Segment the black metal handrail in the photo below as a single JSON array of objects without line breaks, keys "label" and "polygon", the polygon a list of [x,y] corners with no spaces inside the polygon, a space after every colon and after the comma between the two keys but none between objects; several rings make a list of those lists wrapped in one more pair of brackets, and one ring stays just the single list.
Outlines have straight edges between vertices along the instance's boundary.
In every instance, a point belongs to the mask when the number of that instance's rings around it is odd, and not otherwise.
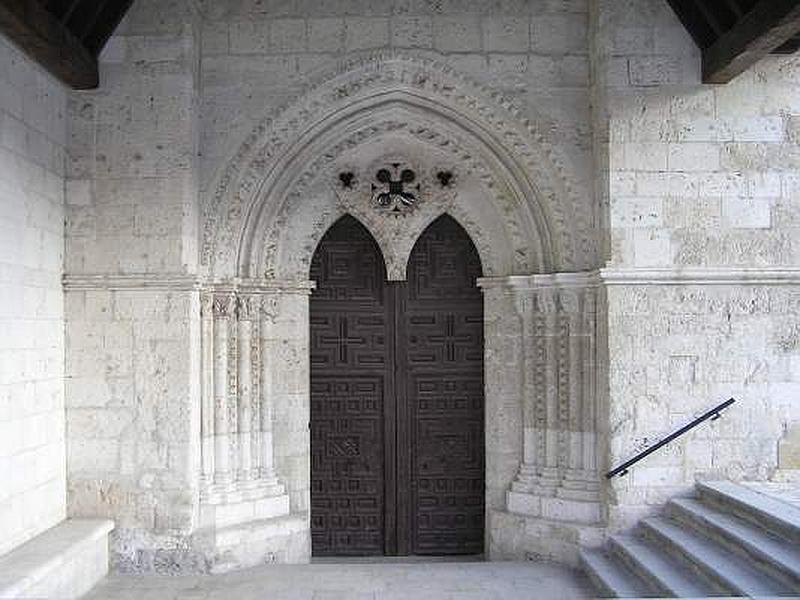
[{"label": "black metal handrail", "polygon": [[630,467],[641,460],[654,452],[697,426],[708,419],[715,420],[721,416],[721,412],[736,402],[734,398],[730,398],[702,415],[698,417],[688,424],[652,446],[644,450],[631,459],[621,465],[606,473],[606,478],[610,479],[617,475],[623,476],[627,474]]}]

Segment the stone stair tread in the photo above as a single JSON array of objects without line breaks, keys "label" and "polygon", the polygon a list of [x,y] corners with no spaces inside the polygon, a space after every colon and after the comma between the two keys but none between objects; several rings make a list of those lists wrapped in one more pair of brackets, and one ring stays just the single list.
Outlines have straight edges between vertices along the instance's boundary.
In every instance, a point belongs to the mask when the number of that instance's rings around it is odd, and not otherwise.
[{"label": "stone stair tread", "polygon": [[591,579],[601,581],[603,586],[616,597],[627,598],[650,597],[654,595],[647,583],[634,574],[619,560],[615,560],[602,550],[581,550],[581,559]]},{"label": "stone stair tread", "polygon": [[733,593],[754,596],[779,596],[791,593],[785,585],[759,571],[747,560],[692,531],[679,525],[675,522],[661,517],[655,517],[642,520],[644,530],[673,545],[687,560],[703,569],[707,574],[712,575]]},{"label": "stone stair tread", "polygon": [[706,493],[713,496],[722,497],[739,508],[775,524],[777,529],[788,532],[792,540],[800,540],[800,509],[788,503],[743,486],[738,485],[729,481],[707,481],[698,483],[697,486],[701,494]]},{"label": "stone stair tread", "polygon": [[755,556],[774,564],[778,568],[800,580],[800,548],[776,537],[764,530],[734,515],[725,513],[715,508],[709,506],[696,499],[688,498],[678,498],[670,501],[669,505],[676,508],[679,514],[685,515],[694,522],[710,527],[732,542],[742,547]]},{"label": "stone stair tread", "polygon": [[624,553],[629,561],[637,565],[636,571],[642,570],[658,587],[662,591],[678,597],[704,597],[714,595],[714,588],[690,572],[668,554],[644,540],[636,537],[622,535],[612,537],[612,546],[616,551]]}]

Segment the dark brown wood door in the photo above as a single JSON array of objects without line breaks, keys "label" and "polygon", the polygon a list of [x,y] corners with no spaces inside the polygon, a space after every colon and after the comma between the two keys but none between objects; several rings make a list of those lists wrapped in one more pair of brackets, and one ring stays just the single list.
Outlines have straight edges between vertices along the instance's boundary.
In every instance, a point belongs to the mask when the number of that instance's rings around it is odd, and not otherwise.
[{"label": "dark brown wood door", "polygon": [[399,309],[401,324],[399,330],[398,363],[403,368],[397,380],[402,389],[401,421],[407,442],[401,445],[401,490],[406,490],[407,500],[400,507],[407,506],[410,514],[400,520],[409,523],[407,545],[411,554],[478,554],[484,551],[484,399],[483,372],[483,299],[475,281],[481,274],[481,265],[477,251],[465,231],[451,218],[444,215],[427,228],[414,247],[408,264],[407,279]]},{"label": "dark brown wood door", "polygon": [[474,554],[483,552],[484,468],[482,297],[474,282],[481,272],[478,255],[468,236],[455,221],[445,216],[434,222],[418,240],[409,263],[408,282],[387,283],[381,252],[370,235],[353,217],[343,217],[325,235],[312,259],[311,276],[318,284],[311,298],[311,511],[312,551],[315,556],[438,554]]},{"label": "dark brown wood door", "polygon": [[368,231],[350,216],[337,222],[323,238],[312,260],[311,277],[318,283],[310,301],[311,345],[311,525],[313,554],[318,555],[383,555],[386,547],[386,509],[393,510],[394,490],[386,488],[393,475],[387,468],[386,448],[395,437],[394,432],[385,430],[395,422],[386,416],[393,411],[393,323],[388,322],[392,310],[381,253]]}]

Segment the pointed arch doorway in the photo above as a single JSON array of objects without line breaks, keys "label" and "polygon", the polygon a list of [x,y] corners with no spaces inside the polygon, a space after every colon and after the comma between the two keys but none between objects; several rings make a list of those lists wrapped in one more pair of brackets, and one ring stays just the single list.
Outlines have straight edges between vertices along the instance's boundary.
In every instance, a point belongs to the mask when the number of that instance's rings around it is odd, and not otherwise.
[{"label": "pointed arch doorway", "polygon": [[456,221],[445,215],[433,222],[417,240],[408,263],[406,282],[387,282],[382,252],[368,231],[354,217],[344,216],[327,231],[312,258],[311,277],[318,285],[310,301],[311,403],[311,531],[313,556],[328,556],[481,554],[484,550],[484,491],[483,299],[475,279],[481,275],[480,257],[470,238]]}]

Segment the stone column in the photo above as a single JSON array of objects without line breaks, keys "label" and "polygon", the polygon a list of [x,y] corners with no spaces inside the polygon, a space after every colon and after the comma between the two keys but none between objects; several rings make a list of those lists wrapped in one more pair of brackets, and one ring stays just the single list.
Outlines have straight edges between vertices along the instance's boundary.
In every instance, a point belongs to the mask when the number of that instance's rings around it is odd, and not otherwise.
[{"label": "stone column", "polygon": [[[204,456],[202,477],[214,483],[204,485],[199,514],[200,527],[228,527],[251,522],[263,523],[268,519],[287,515],[289,511],[289,498],[276,476],[273,457],[271,404],[273,400],[269,365],[280,363],[271,353],[266,340],[273,320],[269,313],[270,291],[257,283],[237,281],[234,285],[205,293],[211,300],[213,320],[204,315],[203,384],[208,393],[204,396],[202,428],[205,447],[209,447],[211,459]],[[204,439],[212,433],[213,445]]]},{"label": "stone column", "polygon": [[560,308],[569,324],[568,336],[565,341],[569,356],[568,368],[571,374],[569,389],[570,405],[569,419],[563,423],[569,439],[566,449],[568,456],[562,476],[562,488],[559,492],[559,496],[576,500],[597,501],[599,492],[599,482],[596,466],[597,449],[595,445],[597,423],[595,419],[596,409],[594,357],[596,335],[594,314],[596,289],[593,285],[574,282],[571,286],[560,291]]},{"label": "stone column", "polygon": [[204,495],[214,482],[214,457],[215,453],[214,438],[215,395],[213,371],[214,359],[214,312],[213,307],[214,297],[212,292],[202,292],[201,297],[201,362],[202,366],[201,383],[201,483]]},{"label": "stone column", "polygon": [[235,320],[236,298],[233,293],[219,293],[214,295],[213,305],[214,317],[213,329],[214,333],[213,369],[214,391],[214,483],[223,486],[229,485],[233,480],[231,470],[231,434],[230,410],[231,390],[235,391],[235,377],[231,377],[232,373],[230,362],[231,352],[230,334],[231,321]]},{"label": "stone column", "polygon": [[259,306],[260,328],[261,341],[260,346],[264,354],[261,366],[261,382],[260,411],[258,416],[260,435],[260,473],[262,478],[269,481],[275,481],[273,427],[273,405],[275,392],[273,378],[272,379],[273,367],[270,361],[275,359],[274,352],[267,356],[267,350],[270,346],[270,340],[274,339],[274,330],[276,321],[278,297],[274,294],[268,294],[261,297]]},{"label": "stone column", "polygon": [[252,433],[253,364],[252,360],[254,347],[257,354],[260,339],[253,339],[253,321],[258,318],[258,309],[259,297],[251,295],[244,295],[239,298],[238,309],[238,392],[237,413],[238,435],[238,467],[237,480],[241,483],[250,482],[253,468],[252,451]]}]

